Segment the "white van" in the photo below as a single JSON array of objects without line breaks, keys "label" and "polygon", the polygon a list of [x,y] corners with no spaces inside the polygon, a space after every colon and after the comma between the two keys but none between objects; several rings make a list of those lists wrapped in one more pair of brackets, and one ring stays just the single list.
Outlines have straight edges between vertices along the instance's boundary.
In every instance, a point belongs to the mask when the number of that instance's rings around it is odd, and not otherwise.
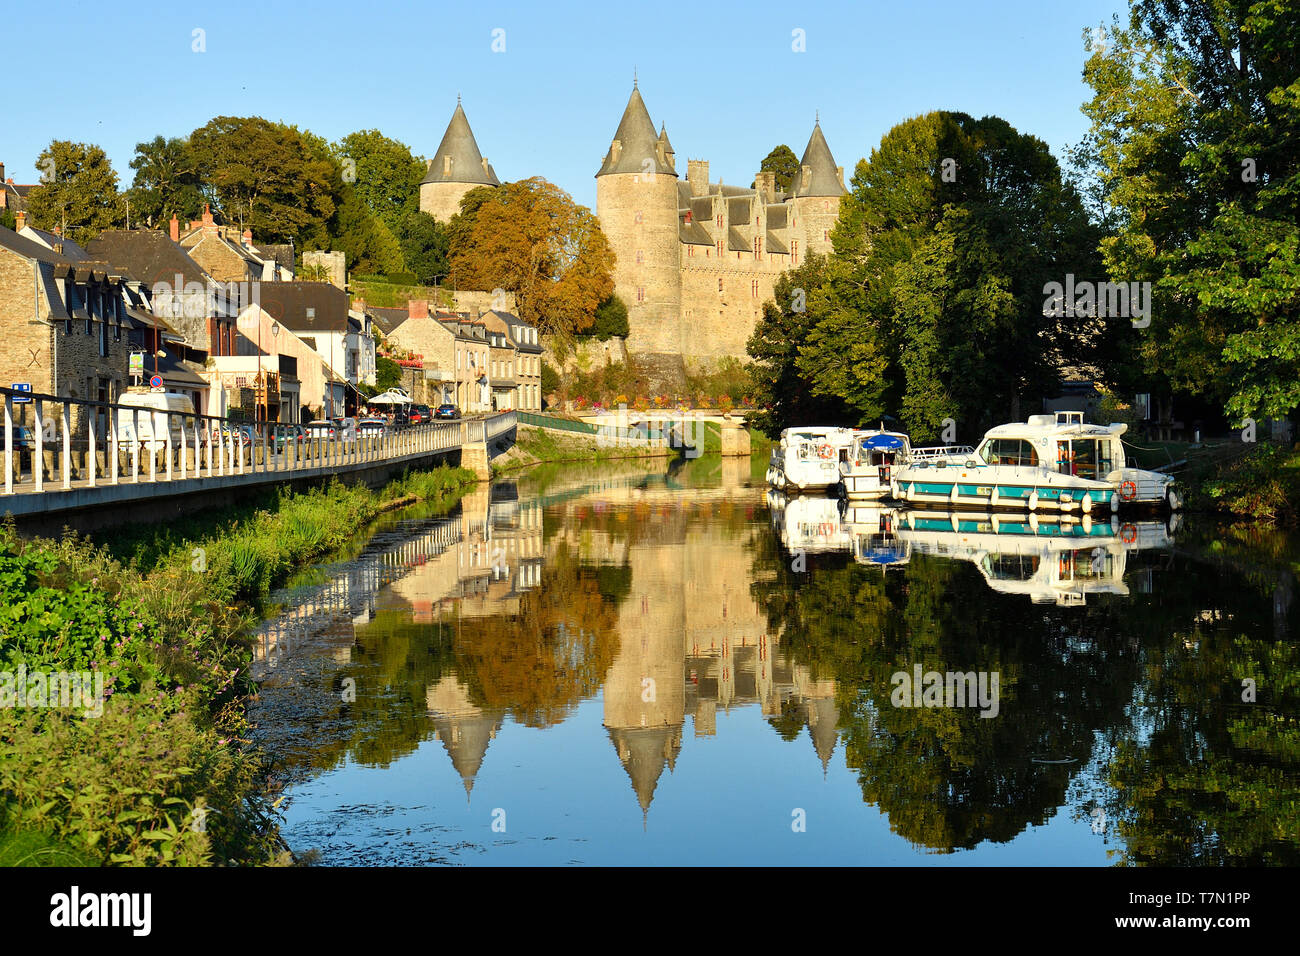
[{"label": "white van", "polygon": [[[173,448],[180,448],[182,424],[186,430],[185,439],[187,446],[194,442],[193,432],[195,409],[189,396],[178,392],[129,391],[118,398],[118,404],[129,407],[117,409],[117,434],[119,443],[128,444],[137,441],[148,444],[155,451],[166,447],[166,435],[169,430]],[[129,408],[140,408],[139,413],[133,413]],[[135,434],[138,421],[139,435]],[[163,412],[171,412],[170,417]]]}]

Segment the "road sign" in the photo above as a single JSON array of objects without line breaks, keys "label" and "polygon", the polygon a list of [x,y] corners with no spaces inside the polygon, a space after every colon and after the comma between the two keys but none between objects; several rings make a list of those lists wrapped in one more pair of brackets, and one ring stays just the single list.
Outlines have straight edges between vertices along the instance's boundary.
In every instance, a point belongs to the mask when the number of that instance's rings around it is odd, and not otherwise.
[{"label": "road sign", "polygon": [[135,376],[142,376],[144,372],[144,352],[131,352],[129,358],[129,374]]},{"label": "road sign", "polygon": [[155,375],[150,378],[150,386],[154,389],[162,389],[163,385],[163,378],[159,375]]},{"label": "road sign", "polygon": [[[32,392],[32,387],[31,383],[12,383],[13,390],[19,391]],[[29,397],[21,397],[15,396],[12,401],[16,404],[32,402]]]}]

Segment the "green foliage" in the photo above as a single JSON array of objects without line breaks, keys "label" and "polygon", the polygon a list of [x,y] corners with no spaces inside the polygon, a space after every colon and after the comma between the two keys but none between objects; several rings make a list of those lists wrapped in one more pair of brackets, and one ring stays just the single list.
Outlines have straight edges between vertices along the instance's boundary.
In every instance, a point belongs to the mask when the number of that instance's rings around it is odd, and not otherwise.
[{"label": "green foliage", "polygon": [[1300,454],[1271,443],[1260,443],[1246,453],[1222,467],[1217,475],[1204,483],[1203,489],[1213,505],[1242,516],[1273,521],[1283,524],[1294,524],[1300,515]]},{"label": "green foliage", "polygon": [[187,140],[180,138],[167,138],[160,135],[150,141],[138,143],[130,165],[136,172],[128,194],[132,225],[143,223],[152,228],[160,227],[175,214],[183,226],[198,218],[202,210],[204,198],[196,160]]},{"label": "green foliage", "polygon": [[612,337],[627,337],[629,333],[628,314],[626,304],[616,295],[611,294],[596,308],[593,325],[581,334],[585,337],[593,337],[601,341],[605,341]]},{"label": "green foliage", "polygon": [[1146,0],[1133,4],[1127,28],[1116,20],[1101,44],[1091,40],[1084,76],[1096,95],[1082,108],[1092,123],[1075,161],[1091,173],[1101,211],[1116,231],[1102,243],[1106,266],[1114,277],[1154,282],[1153,323],[1141,340],[1141,355],[1153,377],[1163,378],[1169,388],[1223,403],[1231,419],[1283,417],[1300,404],[1300,333],[1300,92],[1296,63],[1300,26],[1289,0],[1213,0],[1197,4]]},{"label": "green foliage", "polygon": [[775,172],[775,187],[780,191],[788,191],[799,172],[799,159],[788,145],[782,144],[774,148],[762,161],[760,165],[760,172]]},{"label": "green foliage", "polygon": [[338,206],[330,228],[333,236],[331,247],[346,254],[348,267],[363,273],[399,273],[405,269],[401,245],[386,223],[374,215],[352,186],[345,185],[341,189]]},{"label": "green foliage", "polygon": [[425,162],[414,155],[406,145],[373,129],[354,132],[344,137],[331,148],[335,159],[349,173],[356,195],[374,217],[382,222],[392,234],[401,234],[403,222],[418,210],[419,185],[425,174]]},{"label": "green foliage", "polygon": [[96,237],[102,231],[120,226],[124,219],[125,207],[118,192],[118,177],[103,149],[97,145],[55,140],[39,155],[37,165],[42,172],[41,183],[27,196],[27,209],[32,225],[47,230],[62,226],[64,235],[83,245]]},{"label": "green foliage", "polygon": [[560,388],[561,382],[561,378],[558,372],[547,362],[544,359],[541,364],[540,386],[543,395],[548,395],[553,393]]},{"label": "green foliage", "polygon": [[342,185],[341,172],[322,140],[291,126],[257,117],[220,116],[192,132],[190,142],[200,178],[226,219],[242,219],[259,239],[269,242],[295,242],[299,248],[329,248],[329,224],[338,206]]},{"label": "green foliage", "polygon": [[436,284],[438,280],[448,278],[449,269],[448,260],[449,239],[446,226],[426,213],[416,210],[402,220],[399,232],[402,253],[407,267],[411,272],[408,282],[412,284]]},{"label": "green foliage", "polygon": [[379,391],[385,391],[401,384],[402,380],[402,367],[394,360],[384,357],[376,357],[376,386]]}]

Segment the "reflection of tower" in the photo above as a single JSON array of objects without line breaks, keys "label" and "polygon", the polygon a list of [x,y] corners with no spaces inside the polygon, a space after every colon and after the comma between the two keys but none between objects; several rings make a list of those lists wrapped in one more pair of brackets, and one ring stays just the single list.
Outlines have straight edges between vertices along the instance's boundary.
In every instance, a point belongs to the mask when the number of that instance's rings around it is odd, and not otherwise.
[{"label": "reflection of tower", "polygon": [[456,770],[462,779],[468,799],[490,742],[502,725],[504,714],[500,711],[483,711],[469,699],[468,688],[453,675],[448,675],[426,689],[426,705],[436,730],[436,736],[443,744]]},{"label": "reflection of tower", "polygon": [[681,549],[663,546],[663,541],[650,546],[631,548],[633,588],[620,608],[620,651],[606,677],[604,689],[604,721],[622,763],[630,778],[643,812],[647,813],[664,766],[672,767],[681,745],[681,732],[684,719],[684,656],[681,638],[686,610],[681,599]]},{"label": "reflection of tower", "polygon": [[825,773],[826,773],[837,742],[838,707],[833,695],[814,698],[808,702],[808,724],[810,736]]}]

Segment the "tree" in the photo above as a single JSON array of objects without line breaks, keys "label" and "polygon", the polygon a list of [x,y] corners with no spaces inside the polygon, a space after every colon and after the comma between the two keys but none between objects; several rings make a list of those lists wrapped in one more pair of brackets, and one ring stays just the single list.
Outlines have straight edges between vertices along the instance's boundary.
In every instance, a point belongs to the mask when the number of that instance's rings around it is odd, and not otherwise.
[{"label": "tree", "polygon": [[353,185],[357,195],[375,217],[382,221],[393,234],[400,234],[404,222],[419,209],[419,186],[426,172],[426,163],[411,153],[409,147],[399,141],[388,138],[376,130],[364,130],[348,134],[332,147],[334,158],[345,172],[344,181]]},{"label": "tree", "polygon": [[221,117],[192,132],[189,144],[197,160],[197,170],[214,204],[228,220],[240,219],[264,242],[294,242],[301,248],[328,248],[330,239],[328,225],[337,208],[342,185],[340,168],[333,164],[321,140],[294,127],[256,117]]},{"label": "tree", "polygon": [[96,237],[104,230],[120,226],[124,217],[124,207],[118,193],[118,177],[102,148],[97,145],[55,140],[40,154],[36,166],[43,171],[40,184],[28,195],[27,208],[33,225],[49,230],[61,226],[64,235],[83,245]]},{"label": "tree", "polygon": [[401,384],[402,380],[402,367],[394,360],[381,356],[376,359],[376,386],[379,391],[386,391]]},{"label": "tree", "polygon": [[335,215],[330,223],[331,249],[345,252],[349,269],[360,274],[388,275],[401,272],[405,269],[401,246],[384,221],[374,215],[351,185],[343,185]]},{"label": "tree", "polygon": [[440,278],[448,278],[449,266],[448,254],[449,238],[447,226],[426,213],[416,210],[404,218],[399,231],[401,251],[407,268],[421,285],[435,285]]},{"label": "tree", "polygon": [[597,307],[592,325],[585,333],[604,341],[616,336],[626,338],[629,334],[629,328],[627,307],[617,295],[610,295]]},{"label": "tree", "polygon": [[1300,405],[1300,87],[1300,22],[1288,0],[1204,0],[1139,0],[1132,4],[1128,25],[1093,34],[1084,76],[1096,95],[1083,107],[1092,124],[1075,160],[1096,178],[1099,196],[1117,231],[1102,243],[1106,267],[1118,281],[1149,281],[1154,287],[1152,323],[1141,339],[1141,354],[1153,375],[1163,375],[1172,390],[1205,396],[1222,403],[1231,417],[1284,416]]},{"label": "tree", "polygon": [[197,218],[201,212],[204,198],[195,160],[186,140],[179,138],[166,138],[160,135],[148,142],[137,143],[130,167],[136,171],[131,189],[127,193],[132,221],[144,223],[152,229],[176,215],[180,221],[187,223]]},{"label": "tree", "polygon": [[782,144],[774,148],[762,161],[760,165],[760,172],[774,172],[776,189],[787,192],[799,173],[799,159],[788,145]]},{"label": "tree", "polygon": [[591,327],[598,307],[613,291],[612,268],[615,257],[594,216],[588,208],[577,205],[567,193],[542,178],[533,178],[487,190],[472,190],[462,202],[462,213],[452,219],[451,268],[458,288],[499,289],[514,293],[520,317],[549,333],[568,337]]}]

